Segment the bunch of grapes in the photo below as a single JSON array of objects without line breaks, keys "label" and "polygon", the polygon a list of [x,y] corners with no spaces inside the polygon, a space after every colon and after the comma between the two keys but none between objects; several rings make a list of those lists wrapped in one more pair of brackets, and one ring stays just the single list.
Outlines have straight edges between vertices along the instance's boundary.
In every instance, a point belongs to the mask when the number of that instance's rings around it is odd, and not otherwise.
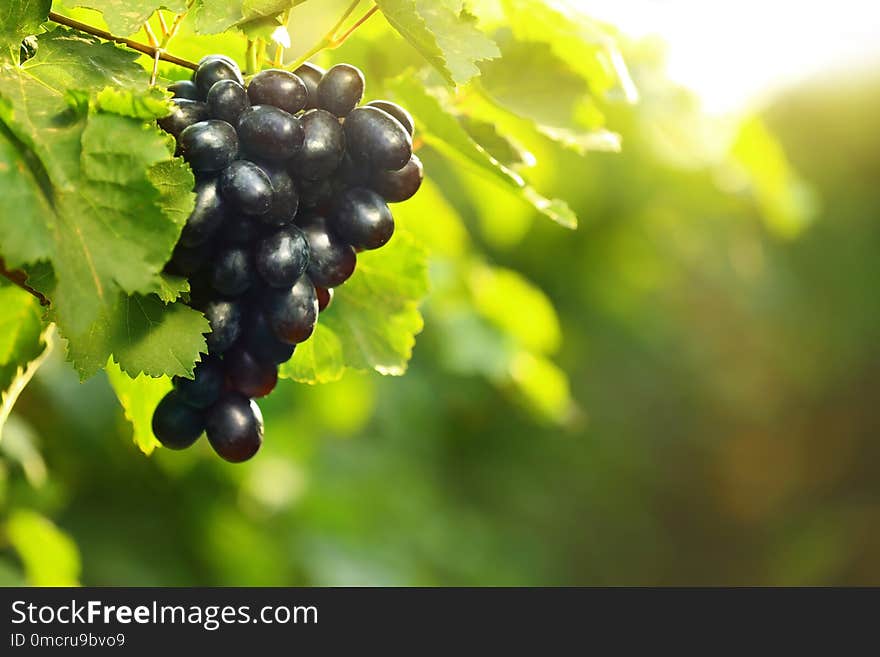
[{"label": "bunch of grapes", "polygon": [[424,178],[421,162],[412,151],[413,119],[404,109],[389,101],[374,101],[359,107],[364,94],[364,75],[355,67],[343,64],[325,71],[306,63],[294,73],[278,69],[264,70],[245,82],[236,63],[223,55],[204,57],[191,80],[172,84],[174,111],[158,123],[176,139],[179,153],[187,160],[196,175],[196,203],[168,265],[168,272],[187,277],[190,283],[189,305],[205,313],[212,330],[207,336],[208,354],[197,364],[193,379],[174,378],[174,389],[156,406],[152,426],[158,441],[172,449],[187,449],[205,432],[215,452],[231,463],[249,460],[263,444],[263,421],[255,399],[268,395],[277,384],[278,366],[291,358],[296,346],[311,337],[319,314],[331,303],[334,289],[354,274],[358,251],[381,248],[391,238],[395,224],[387,203],[402,202],[415,194]]}]

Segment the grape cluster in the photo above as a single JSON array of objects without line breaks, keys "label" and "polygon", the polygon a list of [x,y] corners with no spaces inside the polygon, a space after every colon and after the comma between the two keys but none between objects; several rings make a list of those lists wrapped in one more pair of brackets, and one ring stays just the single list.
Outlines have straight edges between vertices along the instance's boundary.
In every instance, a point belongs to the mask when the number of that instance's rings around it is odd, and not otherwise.
[{"label": "grape cluster", "polygon": [[219,456],[233,463],[248,460],[259,450],[263,437],[262,415],[254,399],[268,395],[276,385],[279,365],[290,359],[297,345],[311,337],[319,314],[332,302],[333,291],[354,273],[358,252],[383,247],[394,233],[394,220],[387,204],[406,200],[415,194],[424,178],[421,162],[412,151],[413,119],[402,107],[387,101],[374,101],[362,106],[365,78],[359,69],[342,63],[326,71],[307,63],[294,72],[277,69],[263,70],[245,83],[237,64],[223,55],[204,57],[191,80],[176,82],[170,88],[174,95],[172,113],[158,123],[176,139],[178,151],[196,173],[196,202],[166,271],[189,278],[189,304],[204,313],[213,330],[207,336],[208,353],[195,368],[194,379],[174,378],[174,389],[158,404],[153,417],[153,432],[162,444],[175,450],[189,447],[204,433]]}]

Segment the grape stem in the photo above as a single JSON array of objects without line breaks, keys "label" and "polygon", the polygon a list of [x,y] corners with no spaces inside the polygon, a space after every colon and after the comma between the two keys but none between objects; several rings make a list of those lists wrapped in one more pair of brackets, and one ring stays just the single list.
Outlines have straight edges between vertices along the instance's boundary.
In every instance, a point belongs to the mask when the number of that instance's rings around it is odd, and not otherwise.
[{"label": "grape stem", "polygon": [[292,63],[285,67],[289,70],[295,70],[318,53],[326,49],[334,49],[340,46],[362,25],[379,10],[379,6],[374,3],[372,7],[346,31],[340,35],[339,33],[345,22],[357,8],[361,4],[361,0],[356,0],[347,9],[342,16],[326,35],[311,49]]},{"label": "grape stem", "polygon": [[44,295],[27,284],[27,274],[20,270],[8,270],[2,258],[0,258],[0,274],[7,279],[20,288],[24,290],[36,298],[42,306],[50,306],[50,301]]},{"label": "grape stem", "polygon": [[[148,55],[153,58],[164,61],[193,70],[198,68],[197,64],[165,52],[162,47],[156,47],[112,34],[111,33],[54,12],[49,12],[48,18],[54,22],[97,37],[109,41],[122,44],[138,52]],[[175,26],[171,26],[171,31],[176,33]],[[168,35],[164,40],[167,46]],[[182,14],[177,17],[182,19]],[[176,19],[175,23],[180,25]]]}]

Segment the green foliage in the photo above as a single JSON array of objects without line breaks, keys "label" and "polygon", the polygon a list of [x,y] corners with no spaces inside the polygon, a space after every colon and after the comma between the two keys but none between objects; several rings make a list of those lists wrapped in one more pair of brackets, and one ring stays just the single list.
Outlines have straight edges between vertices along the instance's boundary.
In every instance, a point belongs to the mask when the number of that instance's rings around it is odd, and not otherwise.
[{"label": "green foliage", "polygon": [[18,62],[19,45],[24,37],[36,33],[48,14],[51,4],[51,0],[6,0],[0,10],[0,63],[10,58],[13,62]]},{"label": "green foliage", "polygon": [[169,377],[154,378],[140,373],[135,379],[123,372],[117,364],[111,361],[107,363],[106,370],[108,379],[123,409],[126,420],[132,425],[133,441],[144,454],[149,455],[160,445],[153,434],[151,426],[153,412],[159,402],[173,387]]},{"label": "green foliage", "polygon": [[462,0],[376,0],[389,23],[433,65],[449,84],[464,84],[480,72],[475,63],[499,57],[498,47],[475,26],[476,19],[468,10]]},{"label": "green foliage", "polygon": [[[10,190],[10,211],[0,223],[1,252],[9,266],[19,267],[40,261],[50,261],[54,276],[33,283],[54,301],[50,315],[71,343],[71,354],[83,375],[93,374],[115,348],[124,367],[136,374],[140,367],[159,367],[158,373],[195,359],[197,350],[158,363],[129,358],[126,350],[139,350],[138,342],[144,329],[160,321],[161,308],[143,314],[142,322],[131,327],[127,294],[160,291],[166,287],[159,274],[182,228],[182,218],[191,200],[192,175],[183,167],[172,163],[168,138],[142,122],[144,110],[150,109],[151,118],[166,113],[166,105],[144,88],[144,71],[134,63],[135,57],[125,50],[59,29],[41,39],[38,55],[18,69],[7,69],[0,73],[3,133],[0,187]],[[79,93],[95,98],[94,106],[71,105],[71,97]],[[131,102],[137,93],[145,95],[142,103]],[[180,318],[188,311],[179,308],[171,316]],[[112,84],[117,89],[108,94],[105,89]],[[202,327],[198,322],[190,322],[191,329]]]}]

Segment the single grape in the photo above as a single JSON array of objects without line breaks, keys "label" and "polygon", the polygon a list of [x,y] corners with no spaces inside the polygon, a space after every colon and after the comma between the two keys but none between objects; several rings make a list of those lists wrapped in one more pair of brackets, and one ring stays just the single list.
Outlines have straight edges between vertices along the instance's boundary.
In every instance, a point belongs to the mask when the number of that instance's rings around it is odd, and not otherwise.
[{"label": "single grape", "polygon": [[155,436],[164,447],[175,450],[182,450],[192,446],[205,430],[206,422],[204,412],[185,403],[178,391],[171,391],[160,401],[155,410],[152,419],[152,429]]},{"label": "single grape", "polygon": [[190,80],[181,80],[171,84],[167,89],[172,92],[174,98],[193,100],[203,100],[195,83]]},{"label": "single grape", "polygon": [[345,151],[345,134],[337,118],[329,112],[321,109],[314,109],[306,112],[301,118],[304,131],[304,140],[301,148],[294,159],[294,165],[298,174],[304,178],[312,180],[324,178],[333,173],[339,165]]},{"label": "single grape", "polygon": [[274,364],[259,360],[246,350],[241,348],[235,348],[225,355],[223,362],[230,388],[249,398],[261,398],[270,394],[276,386],[278,378],[278,367]]},{"label": "single grape", "polygon": [[243,86],[244,81],[239,68],[235,62],[228,57],[215,55],[204,58],[195,73],[193,79],[202,97],[207,97],[214,84],[222,80],[232,80]]},{"label": "single grape", "polygon": [[334,288],[315,287],[315,289],[318,305],[319,313],[324,312],[332,303],[334,296]]},{"label": "single grape", "polygon": [[249,83],[247,92],[251,102],[255,105],[268,105],[276,107],[291,114],[295,114],[305,108],[308,100],[308,89],[305,83],[295,74],[281,69],[269,69],[257,73]]},{"label": "single grape", "polygon": [[181,244],[177,244],[172,254],[171,259],[165,268],[166,272],[171,274],[188,277],[192,277],[205,266],[208,261],[212,258],[214,250],[214,244],[209,241],[194,247],[187,247]]},{"label": "single grape", "polygon": [[317,87],[317,106],[324,109],[341,118],[346,116],[359,104],[363,97],[365,86],[365,79],[362,72],[355,67],[347,64],[338,64],[329,69],[323,76]]},{"label": "single grape", "polygon": [[215,299],[207,302],[202,309],[211,327],[211,332],[206,335],[206,341],[210,353],[215,354],[223,353],[231,347],[241,335],[243,318],[241,306],[237,302],[226,300]]},{"label": "single grape", "polygon": [[273,191],[270,179],[263,169],[248,160],[237,160],[224,169],[220,177],[220,190],[223,198],[233,205],[236,209],[245,214],[252,215],[262,215],[269,211],[272,205]]},{"label": "single grape", "polygon": [[241,295],[251,287],[255,278],[255,273],[251,255],[247,249],[240,246],[231,245],[220,249],[215,257],[212,270],[212,288],[221,295],[233,297]]},{"label": "single grape", "polygon": [[399,122],[386,112],[375,107],[361,107],[352,111],[346,119],[344,126],[348,151],[354,160],[367,163],[376,168],[388,170],[399,170],[409,161],[412,154],[412,142],[410,136]]},{"label": "single grape", "polygon": [[413,197],[420,187],[424,178],[423,165],[417,155],[413,154],[409,162],[401,169],[397,171],[385,171],[375,170],[370,180],[370,187],[380,194],[389,203],[403,202]]},{"label": "single grape", "polygon": [[224,459],[233,463],[243,462],[253,457],[261,447],[263,439],[263,420],[262,415],[256,403],[236,392],[227,392],[207,413],[206,426],[208,439],[215,452]]},{"label": "single grape", "polygon": [[304,135],[302,126],[297,118],[281,109],[266,105],[254,105],[243,112],[238,123],[238,131],[243,147],[258,160],[266,159],[276,161],[287,160],[294,156],[303,143]]},{"label": "single grape", "polygon": [[275,336],[283,342],[290,344],[299,344],[308,339],[314,331],[318,313],[318,303],[315,293],[315,289],[308,277],[303,276],[292,287],[282,290],[268,290],[263,299],[263,306],[267,322]]},{"label": "single grape", "polygon": [[293,222],[299,207],[299,194],[293,180],[287,171],[279,166],[263,165],[263,169],[269,177],[272,189],[272,205],[268,213],[260,217],[263,222],[271,226],[284,226]]},{"label": "single grape", "polygon": [[307,271],[309,276],[315,285],[322,287],[335,287],[342,284],[354,273],[357,258],[354,249],[331,232],[325,219],[319,216],[309,217],[302,227],[309,244],[310,256],[310,262]]},{"label": "single grape", "polygon": [[198,172],[210,172],[222,170],[234,160],[238,152],[239,145],[236,130],[229,124],[223,121],[215,120],[209,120],[196,123],[186,128],[180,133],[178,142],[181,152],[192,168]]},{"label": "single grape", "polygon": [[305,271],[309,262],[309,246],[304,234],[297,226],[288,226],[280,229],[261,240],[257,246],[256,253],[256,268],[262,278],[269,286],[279,288],[290,288]]},{"label": "single grape", "polygon": [[174,377],[173,382],[179,399],[190,406],[200,409],[206,409],[215,403],[224,389],[225,371],[220,359],[214,356],[204,356],[201,362],[196,365],[193,379],[188,379],[180,376]]},{"label": "single grape", "polygon": [[376,100],[367,103],[367,106],[374,107],[386,112],[394,118],[401,124],[411,137],[414,135],[415,127],[415,123],[411,114],[405,109],[399,105],[390,101],[384,100]]},{"label": "single grape", "polygon": [[224,242],[234,244],[248,244],[258,239],[261,234],[262,225],[257,218],[239,213],[234,213],[226,219],[219,232],[219,236]]},{"label": "single grape", "polygon": [[165,131],[177,138],[187,127],[210,118],[210,113],[207,104],[196,100],[181,98],[174,98],[172,104],[171,113],[167,116],[162,118],[157,121],[160,127]]},{"label": "single grape", "polygon": [[317,88],[325,72],[325,70],[309,62],[305,62],[294,72],[304,83],[308,91],[308,96],[306,109],[313,109],[317,107]]},{"label": "single grape", "polygon": [[242,112],[250,106],[248,95],[243,86],[234,80],[219,80],[209,91],[207,97],[207,104],[212,117],[229,123],[235,126]]},{"label": "single grape", "polygon": [[248,327],[243,338],[243,343],[248,352],[260,361],[277,365],[289,361],[295,350],[295,346],[282,342],[275,336],[270,327],[263,312],[256,311],[251,314]]},{"label": "single grape", "polygon": [[333,230],[337,235],[357,249],[371,250],[379,248],[388,242],[394,231],[394,220],[390,210],[382,197],[374,191],[363,188],[352,188],[344,193],[335,204],[331,220]]},{"label": "single grape", "polygon": [[218,180],[212,177],[197,182],[195,187],[196,197],[195,207],[187,220],[180,237],[179,242],[183,247],[193,247],[207,242],[217,231],[225,220],[226,216],[225,206],[218,190]]}]

